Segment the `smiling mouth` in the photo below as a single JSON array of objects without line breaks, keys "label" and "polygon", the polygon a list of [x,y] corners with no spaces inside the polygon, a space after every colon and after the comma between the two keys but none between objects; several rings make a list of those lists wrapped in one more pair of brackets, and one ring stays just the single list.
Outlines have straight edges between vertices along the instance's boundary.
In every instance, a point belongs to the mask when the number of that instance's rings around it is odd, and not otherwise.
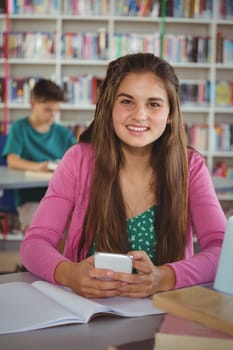
[{"label": "smiling mouth", "polygon": [[144,132],[148,130],[150,128],[146,127],[138,127],[127,125],[129,126],[126,126],[128,130],[136,132]]}]

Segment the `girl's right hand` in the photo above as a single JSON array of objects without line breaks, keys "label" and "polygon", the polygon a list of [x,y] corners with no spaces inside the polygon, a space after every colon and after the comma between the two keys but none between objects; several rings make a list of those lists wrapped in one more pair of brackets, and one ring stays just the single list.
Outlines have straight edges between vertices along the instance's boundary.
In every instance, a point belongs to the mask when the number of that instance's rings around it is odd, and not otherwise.
[{"label": "girl's right hand", "polygon": [[63,261],[59,263],[55,271],[55,279],[57,283],[64,285],[71,288],[78,294],[85,297],[90,298],[99,298],[110,297],[120,295],[119,290],[125,283],[112,279],[114,273],[110,270],[104,269],[98,269],[94,267],[94,257],[92,256],[78,263],[75,263],[67,261]]}]

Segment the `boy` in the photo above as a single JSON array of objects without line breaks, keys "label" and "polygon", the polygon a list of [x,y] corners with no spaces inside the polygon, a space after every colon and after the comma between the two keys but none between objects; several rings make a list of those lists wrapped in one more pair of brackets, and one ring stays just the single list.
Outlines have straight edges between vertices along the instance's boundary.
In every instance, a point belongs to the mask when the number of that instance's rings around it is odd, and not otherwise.
[{"label": "boy", "polygon": [[[49,162],[61,159],[64,154],[69,147],[76,143],[76,140],[68,129],[63,126],[56,123],[55,119],[60,107],[60,102],[64,101],[64,97],[63,92],[59,86],[50,80],[44,79],[40,79],[34,86],[31,93],[31,111],[30,115],[14,122],[9,132],[5,146],[2,155],[6,157],[7,165],[11,168],[21,170],[26,170],[38,172],[41,171],[49,171],[48,166]],[[45,193],[46,188],[31,188],[29,189],[20,189],[15,191],[15,200],[21,224],[21,230],[24,232],[29,225],[40,201]]]}]

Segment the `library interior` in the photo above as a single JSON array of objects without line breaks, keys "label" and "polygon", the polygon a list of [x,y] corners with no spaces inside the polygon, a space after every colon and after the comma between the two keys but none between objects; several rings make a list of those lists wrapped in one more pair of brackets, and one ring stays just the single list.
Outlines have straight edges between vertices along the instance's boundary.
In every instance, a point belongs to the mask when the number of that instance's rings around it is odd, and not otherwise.
[{"label": "library interior", "polygon": [[[2,152],[12,125],[21,118],[28,116],[31,108],[30,99],[32,89],[40,79],[49,79],[58,85],[64,93],[64,99],[56,116],[56,122],[69,130],[76,142],[93,120],[99,88],[104,78],[109,62],[119,57],[130,53],[143,52],[151,53],[164,59],[172,65],[179,79],[179,94],[187,139],[187,143],[198,151],[205,159],[219,200],[227,219],[233,214],[233,0],[56,0],[0,0],[0,148]],[[57,165],[50,163],[51,172],[37,172],[8,169],[5,157],[0,155],[0,276],[22,271],[19,250],[24,234],[21,229],[18,212],[15,203],[15,191],[22,189],[46,188]],[[144,333],[144,339],[150,338],[155,330],[145,319],[141,322],[137,319],[129,333],[133,335],[133,329],[148,328]],[[150,339],[137,344],[144,349],[152,349],[154,345]],[[110,342],[121,343],[117,336]],[[110,349],[131,349],[131,347],[116,347]],[[32,338],[37,342],[40,332]],[[124,342],[129,342],[129,338],[125,337]],[[102,321],[108,331],[106,321]],[[136,343],[132,344],[132,348],[136,349]],[[120,323],[116,318],[114,325]],[[192,327],[185,323],[184,327]],[[127,325],[127,319],[122,322]],[[31,276],[28,281],[33,282]],[[86,347],[92,343],[85,343]],[[113,330],[108,330],[113,335]],[[13,345],[14,335],[11,340]]]}]

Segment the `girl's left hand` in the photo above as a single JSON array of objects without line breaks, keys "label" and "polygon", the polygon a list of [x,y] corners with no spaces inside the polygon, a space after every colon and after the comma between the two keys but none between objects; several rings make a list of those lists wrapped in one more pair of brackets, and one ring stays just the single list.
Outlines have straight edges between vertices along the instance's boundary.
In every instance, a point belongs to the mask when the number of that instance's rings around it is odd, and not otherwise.
[{"label": "girl's left hand", "polygon": [[120,296],[131,297],[147,297],[159,291],[169,290],[173,288],[175,284],[175,274],[172,268],[166,265],[160,266],[156,266],[154,265],[145,251],[132,251],[127,254],[134,256],[134,262],[133,267],[137,270],[137,274],[132,274],[120,273],[114,272],[114,279],[121,280],[119,281],[124,282],[122,287],[120,289]]}]

